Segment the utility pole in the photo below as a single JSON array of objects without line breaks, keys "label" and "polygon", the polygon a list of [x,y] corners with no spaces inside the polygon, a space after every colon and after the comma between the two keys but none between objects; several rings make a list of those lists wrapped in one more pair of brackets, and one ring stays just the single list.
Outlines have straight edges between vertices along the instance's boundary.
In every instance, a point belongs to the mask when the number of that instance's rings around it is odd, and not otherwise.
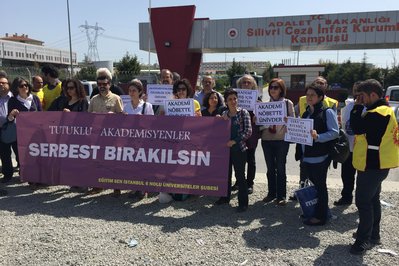
[{"label": "utility pole", "polygon": [[69,0],[67,0],[67,7],[68,23],[69,37],[69,41],[70,57],[70,66],[71,68],[70,75],[68,76],[72,77],[73,75],[73,66],[72,49],[71,33],[70,20],[69,4]]}]

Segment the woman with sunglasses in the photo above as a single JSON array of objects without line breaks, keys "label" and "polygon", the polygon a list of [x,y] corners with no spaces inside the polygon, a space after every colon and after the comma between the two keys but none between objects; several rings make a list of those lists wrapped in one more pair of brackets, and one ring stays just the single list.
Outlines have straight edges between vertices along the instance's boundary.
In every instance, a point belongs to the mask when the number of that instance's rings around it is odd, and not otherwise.
[{"label": "woman with sunglasses", "polygon": [[[29,112],[42,111],[42,106],[38,97],[31,93],[32,87],[27,80],[21,77],[18,77],[13,80],[10,91],[11,91],[14,97],[10,98],[7,105],[8,107],[8,121],[11,123],[16,123],[16,118],[20,112]],[[14,150],[16,157],[19,166],[19,161],[18,150],[16,149]],[[10,145],[17,147],[17,140]],[[38,184],[30,184],[34,186]]]},{"label": "woman with sunglasses", "polygon": [[67,79],[62,83],[63,90],[63,94],[53,101],[52,105],[49,107],[48,111],[54,111],[75,112],[87,112],[88,108],[88,102],[86,97],[86,93],[83,84],[77,79]]},{"label": "woman with sunglasses", "polygon": [[[188,79],[183,79],[175,82],[173,86],[173,94],[175,95],[176,99],[183,99],[192,98],[193,92],[193,90],[190,83]],[[201,116],[201,108],[199,103],[197,100],[193,100],[194,104],[195,116]]]},{"label": "woman with sunglasses", "polygon": [[[286,171],[286,159],[289,148],[289,143],[284,141],[286,126],[284,125],[273,125],[268,127],[263,127],[261,138],[262,140],[262,147],[267,168],[268,191],[267,196],[262,200],[266,203],[270,202],[274,200],[277,205],[284,206],[287,204],[286,197],[286,184],[287,180]],[[286,94],[286,87],[284,81],[278,78],[272,79],[268,88],[268,92],[270,97],[270,102],[279,101],[283,101],[287,111],[287,116],[294,117],[294,106],[291,100],[285,98]]]},{"label": "woman with sunglasses", "polygon": [[[248,148],[247,153],[247,172],[246,179],[248,190],[248,194],[253,194],[253,189],[254,181],[256,173],[256,161],[255,156],[256,150],[260,136],[259,126],[255,125],[255,119],[253,111],[249,111],[250,117],[251,117],[252,135],[246,142]],[[257,90],[257,84],[255,78],[249,74],[244,74],[241,78],[237,80],[237,87],[241,89],[253,90]],[[239,184],[235,183],[232,188],[233,191],[238,189],[238,185]],[[262,98],[258,97],[258,101],[260,102]]]}]

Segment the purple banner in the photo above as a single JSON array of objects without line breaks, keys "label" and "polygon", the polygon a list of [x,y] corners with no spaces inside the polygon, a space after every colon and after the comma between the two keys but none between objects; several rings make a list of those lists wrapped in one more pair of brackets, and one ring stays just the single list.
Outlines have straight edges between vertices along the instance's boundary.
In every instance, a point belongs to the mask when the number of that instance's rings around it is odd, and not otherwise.
[{"label": "purple banner", "polygon": [[179,117],[157,116],[140,116],[116,114],[104,114],[52,112],[22,112],[17,118],[17,131],[21,176],[24,181],[37,182],[53,185],[63,185],[162,192],[222,196],[227,194],[227,186],[229,149],[226,144],[230,136],[230,128],[229,121],[212,117]]}]

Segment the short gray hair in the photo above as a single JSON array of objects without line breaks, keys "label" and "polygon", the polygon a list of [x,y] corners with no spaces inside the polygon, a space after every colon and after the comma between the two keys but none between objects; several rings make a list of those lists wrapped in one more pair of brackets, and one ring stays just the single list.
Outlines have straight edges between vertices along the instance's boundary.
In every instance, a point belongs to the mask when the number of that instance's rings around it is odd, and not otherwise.
[{"label": "short gray hair", "polygon": [[102,77],[107,77],[107,78],[110,82],[112,79],[112,75],[109,69],[107,68],[98,68],[96,72],[96,76],[97,78]]}]

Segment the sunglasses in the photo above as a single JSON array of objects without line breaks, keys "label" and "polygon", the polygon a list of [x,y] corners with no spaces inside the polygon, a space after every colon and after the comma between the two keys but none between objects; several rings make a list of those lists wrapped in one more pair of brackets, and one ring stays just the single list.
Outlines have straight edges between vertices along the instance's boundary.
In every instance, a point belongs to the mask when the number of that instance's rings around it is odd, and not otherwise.
[{"label": "sunglasses", "polygon": [[17,87],[22,88],[26,87],[27,89],[28,85],[26,84],[21,84]]},{"label": "sunglasses", "polygon": [[110,83],[108,82],[97,82],[97,85],[101,87],[102,86],[106,86]]},{"label": "sunglasses", "polygon": [[269,89],[273,90],[277,90],[281,87],[279,86],[269,86]]}]

